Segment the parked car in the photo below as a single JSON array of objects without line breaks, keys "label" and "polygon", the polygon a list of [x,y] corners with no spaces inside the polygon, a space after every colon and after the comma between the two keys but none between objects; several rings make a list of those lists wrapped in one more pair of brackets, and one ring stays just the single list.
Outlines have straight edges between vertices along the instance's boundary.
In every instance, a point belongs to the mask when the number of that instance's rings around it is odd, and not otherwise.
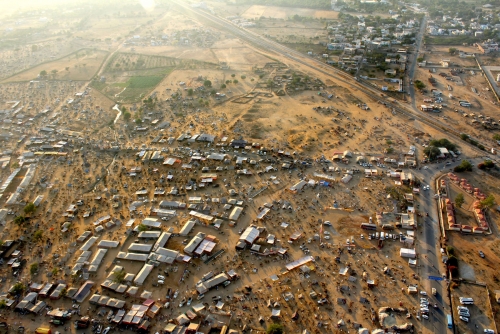
[{"label": "parked car", "polygon": [[479,255],[481,258],[485,258],[485,255],[480,249],[479,254]]}]

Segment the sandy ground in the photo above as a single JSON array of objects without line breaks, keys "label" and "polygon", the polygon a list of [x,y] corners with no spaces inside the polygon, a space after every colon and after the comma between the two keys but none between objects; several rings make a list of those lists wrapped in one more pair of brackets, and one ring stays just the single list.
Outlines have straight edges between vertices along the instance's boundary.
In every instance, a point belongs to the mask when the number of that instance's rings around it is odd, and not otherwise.
[{"label": "sandy ground", "polygon": [[[7,79],[5,82],[15,82],[37,80],[41,71],[47,71],[47,77],[54,78],[58,80],[70,80],[87,81],[91,79],[95,74],[108,54],[106,51],[96,51],[88,49],[84,49],[63,58],[31,68]],[[57,71],[55,74],[51,71]]]},{"label": "sandy ground", "polygon": [[[41,162],[31,186],[22,194],[23,200],[31,201],[38,195],[44,195],[44,201],[27,225],[20,227],[9,222],[3,233],[3,239],[25,236],[28,240],[23,249],[28,266],[16,279],[6,265],[0,268],[4,286],[9,287],[17,280],[43,282],[60,279],[77,289],[84,280],[82,276],[70,277],[69,272],[79,254],[75,240],[82,232],[93,228],[93,222],[100,217],[111,215],[121,222],[120,226],[106,229],[98,238],[120,241],[119,250],[126,250],[137,236],[126,237],[124,223],[133,218],[139,223],[145,215],[128,211],[129,204],[136,200],[135,191],[144,188],[149,190],[147,201],[139,210],[146,212],[157,204],[151,190],[158,188],[183,187],[190,178],[197,179],[199,174],[159,164],[143,164],[135,159],[135,151],[122,150],[116,155],[100,150],[115,144],[124,148],[145,146],[171,150],[166,156],[175,156],[188,163],[190,156],[172,149],[189,144],[150,143],[155,136],[176,137],[185,132],[214,134],[218,137],[243,138],[270,147],[295,151],[298,158],[331,158],[334,154],[348,149],[360,155],[401,159],[411,145],[417,145],[417,158],[422,159],[422,142],[445,136],[416,121],[398,117],[356,88],[345,88],[343,83],[292,63],[287,59],[252,48],[234,39],[221,39],[208,48],[137,46],[136,52],[215,62],[228,62],[229,70],[200,68],[172,71],[156,88],[158,100],[155,110],[143,114],[172,124],[165,131],[159,129],[143,134],[132,131],[134,125],[120,119],[112,126],[116,112],[111,109],[113,102],[92,89],[89,95],[66,110],[64,102],[86,87],[86,83],[49,82],[31,88],[26,82],[0,85],[0,98],[4,100],[20,99],[25,106],[34,101],[31,116],[50,104],[51,109],[46,118],[33,121],[37,126],[51,124],[85,133],[82,139],[68,139],[71,147],[65,160]],[[396,240],[386,241],[381,249],[358,226],[379,211],[394,212],[399,204],[386,195],[396,184],[387,177],[365,178],[361,167],[351,159],[350,164],[332,163],[335,167],[361,169],[347,185],[336,182],[330,187],[318,187],[293,195],[284,190],[305,177],[311,178],[314,172],[324,173],[323,165],[315,162],[310,169],[301,167],[292,171],[282,170],[258,175],[270,162],[261,161],[254,151],[247,153],[259,163],[245,166],[254,173],[249,177],[236,177],[233,170],[220,171],[218,188],[207,187],[178,197],[168,196],[164,199],[187,201],[190,196],[228,198],[229,189],[237,189],[245,203],[245,211],[233,229],[225,223],[218,232],[213,227],[197,225],[190,237],[200,231],[217,237],[216,251],[225,247],[226,254],[207,264],[196,258],[192,264],[159,265],[139,291],[150,291],[159,302],[164,303],[167,288],[179,289],[181,295],[154,320],[152,332],[163,329],[165,320],[189,309],[178,307],[180,300],[193,295],[193,287],[205,272],[235,269],[242,277],[226,288],[210,291],[202,302],[211,305],[211,297],[220,295],[226,303],[225,310],[233,312],[231,327],[240,328],[245,324],[261,332],[271,321],[267,300],[279,301],[284,325],[291,334],[305,329],[331,333],[336,322],[342,318],[347,324],[341,329],[353,331],[355,322],[369,328],[379,327],[370,321],[371,309],[387,306],[408,308],[414,316],[419,297],[406,294],[407,284],[421,285],[418,268],[413,268],[398,255],[401,244]],[[240,232],[254,221],[260,207],[274,201],[288,201],[293,210],[276,207],[260,225],[279,240],[275,246],[287,248],[289,257],[266,257],[233,250]],[[464,236],[457,234],[449,237],[462,261],[473,265],[476,279],[494,283],[498,241],[492,236]],[[284,96],[269,95],[249,98],[247,103],[233,102],[253,90],[270,93],[265,83],[275,75],[275,68],[265,68],[266,63],[277,60],[291,66],[287,70],[321,80],[325,87],[323,91],[296,91]],[[142,264],[125,261],[112,262],[119,249],[109,251],[99,271],[90,278],[97,283],[93,291],[126,300],[127,307],[142,300],[101,289],[99,285],[115,264],[123,265],[128,273],[137,274]],[[298,243],[290,244],[286,240],[296,231],[303,231],[302,241],[317,259],[308,276],[298,270],[282,275],[285,264],[305,256]],[[187,89],[199,86],[199,75],[210,80],[217,90],[225,80],[239,80],[223,90],[227,98],[217,100],[201,91],[188,100]],[[61,214],[78,199],[85,200],[68,233],[61,233],[61,226],[66,220]],[[39,316],[34,322],[5,310],[2,315],[31,330],[48,320]],[[469,180],[473,184],[478,183],[485,193],[494,191],[495,176],[478,173]],[[187,210],[178,212],[177,217],[162,224],[162,230],[178,230],[189,219]],[[330,220],[334,226],[323,228],[322,245],[313,236],[321,231],[317,219]],[[166,247],[182,251],[185,237],[173,237]],[[330,302],[321,307],[309,295],[313,289],[321,298],[327,296]],[[71,300],[63,299],[58,301],[46,301],[53,307],[71,308]],[[153,286],[156,275],[165,273],[169,275],[165,286]],[[79,311],[94,316],[97,309],[85,301]],[[129,177],[125,170],[142,165],[143,173],[137,177]],[[396,317],[398,322],[412,321],[418,331],[426,332],[415,318]],[[485,264],[476,264],[478,244],[486,254]],[[246,195],[266,185],[270,187],[251,201]],[[178,28],[172,24],[164,28],[170,33],[175,29],[184,29],[192,23],[186,19]],[[362,272],[377,282],[371,290],[362,279]],[[30,239],[35,230],[44,230],[41,243]],[[40,271],[31,277],[28,267],[40,261]],[[210,202],[210,211],[224,212],[222,205]],[[160,182],[160,175],[174,174],[173,182]],[[208,106],[188,106],[203,96]],[[4,146],[19,152],[25,148],[13,142]],[[206,144],[195,143],[189,145],[204,152],[209,149]],[[294,300],[285,303],[282,293],[293,292]],[[120,206],[113,209],[111,196],[119,195]],[[345,247],[347,237],[355,242],[350,254]],[[338,271],[347,266],[351,267],[348,276],[341,276]],[[367,103],[371,110],[366,111],[356,107],[357,103]],[[297,310],[301,316],[297,322],[291,322],[290,317]],[[175,92],[179,92],[180,100],[167,100]],[[334,202],[347,210],[330,210]],[[41,134],[32,130],[24,132],[30,137]],[[114,20],[110,30],[123,28]],[[0,174],[4,180],[11,170],[5,169]],[[94,211],[90,218],[83,218],[83,212]],[[412,191],[407,187],[398,187],[400,193]],[[382,269],[387,266],[392,270],[386,277]],[[17,124],[3,130],[16,132]],[[183,269],[191,272],[181,281]],[[260,315],[264,316],[264,324],[257,323]],[[22,180],[19,175],[11,190]],[[278,281],[272,281],[271,275],[279,275]],[[366,298],[368,303],[360,304],[360,297]],[[338,180],[343,174],[330,173]],[[155,24],[160,29],[163,16]],[[41,184],[36,182],[43,177],[48,179]],[[486,326],[485,317],[480,317],[481,324]],[[258,241],[264,248],[269,247],[264,241]],[[137,110],[138,104],[125,106]],[[262,78],[254,71],[262,69]],[[64,333],[75,332],[72,326]],[[215,168],[218,163],[205,163]],[[149,32],[143,28],[137,34]],[[218,316],[228,323],[228,317]],[[51,277],[54,268],[60,269]]]}]

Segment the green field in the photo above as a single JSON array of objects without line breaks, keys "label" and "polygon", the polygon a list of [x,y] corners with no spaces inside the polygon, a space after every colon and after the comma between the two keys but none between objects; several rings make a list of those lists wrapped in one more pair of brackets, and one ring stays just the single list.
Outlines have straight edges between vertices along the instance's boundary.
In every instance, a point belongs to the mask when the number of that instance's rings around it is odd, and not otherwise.
[{"label": "green field", "polygon": [[133,103],[141,100],[146,97],[163,79],[175,69],[216,68],[218,65],[192,60],[186,60],[167,57],[127,53],[116,53],[106,66],[103,75],[107,80],[103,83],[96,78],[91,84],[92,87],[98,90],[114,101],[124,103]]},{"label": "green field", "polygon": [[138,89],[151,88],[155,87],[163,78],[162,76],[150,76],[146,77],[140,76],[134,76],[129,79],[127,87],[130,88]]},{"label": "green field", "polygon": [[[102,82],[95,80],[91,83],[92,87],[100,91],[113,100],[118,102],[129,103],[140,101],[142,99],[162,81],[164,77],[168,75],[175,67],[169,67],[167,68],[163,68],[153,71],[149,70],[141,71],[133,71],[122,73],[118,76],[111,76],[106,82]],[[106,75],[107,79],[110,76]]]}]

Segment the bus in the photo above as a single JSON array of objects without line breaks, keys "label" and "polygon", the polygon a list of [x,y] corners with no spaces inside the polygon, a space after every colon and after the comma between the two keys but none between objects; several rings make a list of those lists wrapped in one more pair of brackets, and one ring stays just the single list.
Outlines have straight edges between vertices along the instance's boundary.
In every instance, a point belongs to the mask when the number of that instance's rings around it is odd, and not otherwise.
[{"label": "bus", "polygon": [[363,223],[361,225],[362,230],[363,229],[372,230],[376,230],[377,226],[375,224]]},{"label": "bus", "polygon": [[451,314],[447,314],[447,318],[448,328],[451,329],[453,328],[453,323]]}]

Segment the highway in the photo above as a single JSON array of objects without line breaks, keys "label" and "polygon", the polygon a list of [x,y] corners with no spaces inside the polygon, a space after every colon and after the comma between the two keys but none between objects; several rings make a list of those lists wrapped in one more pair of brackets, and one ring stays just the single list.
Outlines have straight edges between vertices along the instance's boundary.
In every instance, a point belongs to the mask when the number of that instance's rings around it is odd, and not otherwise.
[{"label": "highway", "polygon": [[[435,276],[442,277],[442,274],[447,272],[445,266],[442,262],[440,240],[441,236],[437,200],[433,197],[436,193],[436,179],[440,176],[450,171],[462,161],[458,158],[456,162],[451,162],[448,166],[444,162],[425,165],[423,169],[417,169],[413,170],[414,175],[425,184],[431,186],[431,190],[421,191],[419,198],[417,210],[424,215],[422,224],[419,229],[418,236],[417,252],[419,256],[418,262],[421,281],[421,286],[428,294],[429,302],[438,304],[439,308],[437,310],[432,308],[429,321],[422,320],[424,326],[432,333],[453,333],[447,327],[447,323],[446,314],[452,314],[450,307],[446,281],[437,281],[428,279],[429,276]],[[471,159],[472,164],[476,165],[483,160],[479,158]],[[437,292],[436,296],[432,296],[431,291],[434,287]],[[428,217],[424,216],[429,213]]]},{"label": "highway", "polygon": [[[420,30],[416,38],[415,45],[415,52],[411,61],[411,66],[408,72],[409,80],[413,83],[416,68],[417,64],[417,59],[419,54],[422,41],[425,33],[427,21],[427,15],[425,15],[422,20]],[[417,111],[415,95],[415,90],[413,84],[410,84],[409,89],[413,109]]]},{"label": "highway", "polygon": [[[240,27],[225,19],[209,13],[198,8],[194,8],[189,5],[178,0],[170,0],[170,1],[189,13],[193,14],[207,21],[265,51],[277,53],[311,69],[319,72],[360,90],[371,98],[384,104],[393,111],[401,114],[411,119],[417,120],[437,130],[445,133],[449,137],[468,146],[477,153],[484,156],[488,153],[483,151],[472,145],[461,140],[459,132],[443,123],[430,117],[425,113],[417,109],[410,109],[396,101],[390,101],[382,96],[380,92],[370,84],[366,83],[362,80],[358,80],[342,71],[328,65],[323,62],[305,55],[300,52],[277,43],[253,32]],[[420,40],[425,32],[421,27]],[[486,143],[482,143],[486,147],[490,147]]]},{"label": "highway", "polygon": [[[418,235],[417,252],[419,256],[418,262],[421,286],[427,293],[431,304],[438,303],[438,309],[430,308],[429,320],[422,319],[423,326],[433,333],[446,333],[448,332],[446,315],[450,313],[450,308],[446,281],[436,281],[427,279],[430,276],[442,277],[442,273],[446,273],[444,265],[441,260],[440,248],[440,225],[439,221],[437,201],[434,197],[435,192],[435,181],[438,176],[445,172],[447,172],[459,163],[459,161],[447,166],[443,163],[426,165],[427,169],[413,170],[415,176],[425,184],[431,186],[431,190],[423,190],[419,196],[418,207],[417,211],[423,214],[423,222],[418,229]],[[431,294],[432,288],[436,289],[436,297]],[[427,212],[429,216],[424,216]]]}]

